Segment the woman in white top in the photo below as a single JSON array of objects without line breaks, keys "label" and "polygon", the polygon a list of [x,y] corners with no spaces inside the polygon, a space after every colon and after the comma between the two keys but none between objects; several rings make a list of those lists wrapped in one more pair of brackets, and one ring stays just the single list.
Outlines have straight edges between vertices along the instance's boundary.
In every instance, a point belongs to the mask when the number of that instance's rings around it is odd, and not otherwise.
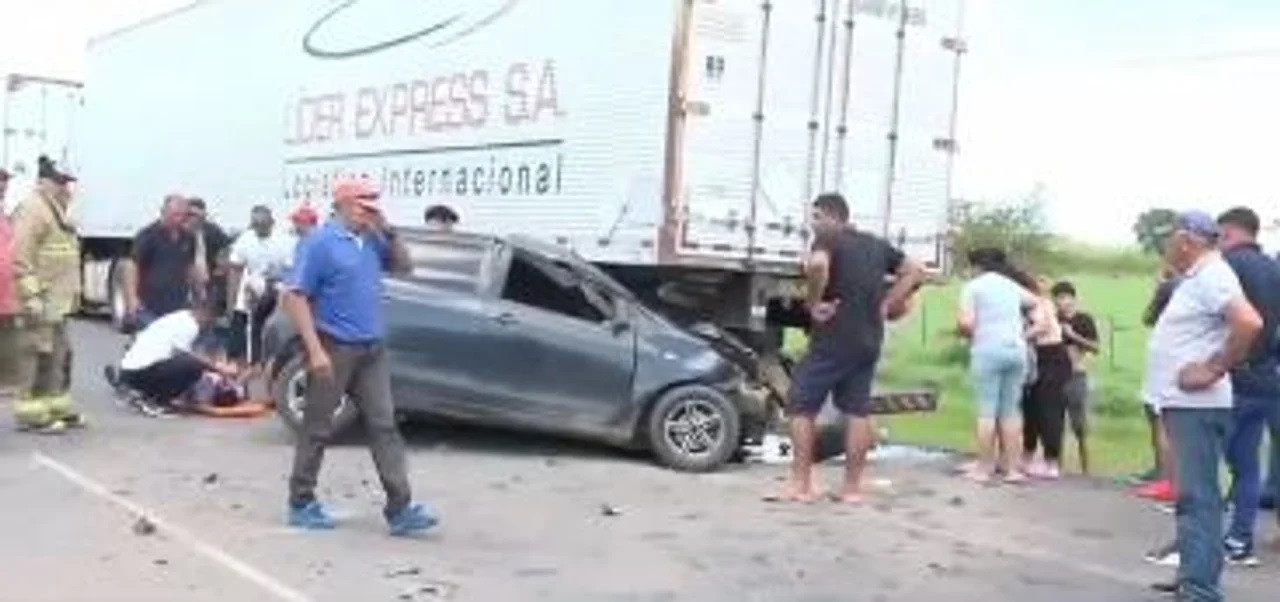
[{"label": "woman in white top", "polygon": [[[1024,273],[1015,273],[1014,277],[1022,286],[1036,295],[1037,301],[1029,316],[1042,326],[1031,333],[1035,351],[1036,376],[1023,398],[1023,464],[1028,475],[1053,480],[1059,477],[1067,402],[1066,387],[1072,373],[1071,359],[1064,341],[1062,327],[1058,320],[1054,301],[1049,297],[1048,280],[1033,279]],[[1036,451],[1042,447],[1042,458],[1037,458]]]}]

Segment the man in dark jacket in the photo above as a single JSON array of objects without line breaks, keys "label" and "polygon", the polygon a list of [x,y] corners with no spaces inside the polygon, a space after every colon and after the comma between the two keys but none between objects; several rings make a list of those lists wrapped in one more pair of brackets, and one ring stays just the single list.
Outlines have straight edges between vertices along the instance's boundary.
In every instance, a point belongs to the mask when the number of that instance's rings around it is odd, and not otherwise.
[{"label": "man in dark jacket", "polygon": [[1264,431],[1270,429],[1273,443],[1280,434],[1280,381],[1277,377],[1278,363],[1273,344],[1280,319],[1280,264],[1263,253],[1256,240],[1261,222],[1255,212],[1245,207],[1236,207],[1222,214],[1217,220],[1222,234],[1221,246],[1226,260],[1238,277],[1247,299],[1263,319],[1263,328],[1247,360],[1231,372],[1234,399],[1233,426],[1227,444],[1227,460],[1233,476],[1232,495],[1233,516],[1224,543],[1226,557],[1229,563],[1250,566],[1259,564],[1254,552],[1254,535],[1261,494],[1262,474],[1260,451]]}]

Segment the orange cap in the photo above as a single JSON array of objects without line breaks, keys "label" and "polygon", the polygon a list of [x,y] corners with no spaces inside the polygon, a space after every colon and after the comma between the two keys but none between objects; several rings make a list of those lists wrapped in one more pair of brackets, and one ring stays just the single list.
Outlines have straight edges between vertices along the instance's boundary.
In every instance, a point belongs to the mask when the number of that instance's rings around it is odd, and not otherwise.
[{"label": "orange cap", "polygon": [[299,225],[317,225],[319,217],[318,212],[314,209],[308,201],[297,208],[290,214],[290,218],[293,223]]},{"label": "orange cap", "polygon": [[378,201],[380,194],[376,185],[366,178],[347,177],[336,181],[333,188],[333,197],[336,203],[356,203],[365,208],[375,211],[381,211]]}]

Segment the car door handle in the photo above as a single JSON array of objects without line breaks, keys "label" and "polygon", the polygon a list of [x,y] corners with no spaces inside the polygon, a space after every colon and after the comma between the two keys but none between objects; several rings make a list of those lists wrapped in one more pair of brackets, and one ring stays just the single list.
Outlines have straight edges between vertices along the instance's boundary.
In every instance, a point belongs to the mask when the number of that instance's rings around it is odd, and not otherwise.
[{"label": "car door handle", "polygon": [[513,313],[507,312],[496,314],[491,317],[492,320],[500,325],[506,326],[514,324],[517,322],[517,318]]}]

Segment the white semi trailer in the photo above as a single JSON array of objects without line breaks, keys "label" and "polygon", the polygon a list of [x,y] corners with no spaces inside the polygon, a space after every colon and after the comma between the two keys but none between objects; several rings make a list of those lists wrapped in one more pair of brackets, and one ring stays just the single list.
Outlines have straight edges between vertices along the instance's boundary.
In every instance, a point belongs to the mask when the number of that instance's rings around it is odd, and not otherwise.
[{"label": "white semi trailer", "polygon": [[8,193],[0,210],[11,211],[31,190],[35,182],[38,156],[46,155],[74,174],[76,170],[70,155],[70,144],[75,134],[81,107],[81,82],[43,76],[13,73],[0,76],[0,167],[11,175]]},{"label": "white semi trailer", "polygon": [[841,191],[850,199],[858,226],[884,234],[925,263],[941,264],[948,206],[959,62],[966,46],[961,31],[963,0],[272,0],[205,0],[96,39],[89,46],[83,117],[73,152],[81,177],[81,224],[85,239],[87,297],[104,305],[119,297],[115,266],[128,250],[130,236],[153,217],[165,192],[200,194],[223,225],[242,225],[254,203],[285,210],[307,199],[322,203],[335,176],[362,173],[380,182],[392,222],[418,225],[424,207],[441,202],[458,210],[466,230],[531,233],[570,247],[670,311],[707,319],[750,337],[755,348],[776,348],[802,255],[808,245],[808,203],[820,191]]}]

